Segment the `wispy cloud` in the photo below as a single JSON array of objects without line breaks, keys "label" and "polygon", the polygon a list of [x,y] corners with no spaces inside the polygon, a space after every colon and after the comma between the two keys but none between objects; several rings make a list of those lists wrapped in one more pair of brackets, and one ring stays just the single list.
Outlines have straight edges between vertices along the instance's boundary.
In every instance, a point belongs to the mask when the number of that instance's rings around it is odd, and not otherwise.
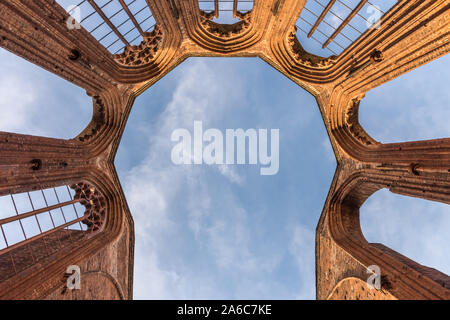
[{"label": "wispy cloud", "polygon": [[[223,280],[218,282],[214,280],[214,273],[216,269],[228,275],[239,273],[249,275],[254,279],[256,289],[261,278],[257,276],[271,271],[277,265],[279,257],[269,259],[255,255],[249,235],[251,222],[246,211],[235,196],[226,181],[240,184],[244,181],[233,168],[225,166],[207,170],[193,166],[174,166],[170,160],[170,132],[178,127],[191,128],[194,120],[201,120],[205,123],[217,121],[242,96],[242,92],[235,89],[236,82],[230,80],[237,76],[229,73],[237,71],[223,70],[220,74],[210,72],[200,60],[185,69],[182,77],[177,83],[170,102],[160,116],[148,142],[148,153],[144,161],[124,175],[123,183],[129,205],[136,222],[136,262],[135,273],[136,281],[135,298],[198,298],[233,297],[234,293],[220,287]],[[187,253],[183,253],[177,258],[174,251],[181,248],[179,241],[188,247],[198,247],[205,256],[195,263],[190,262]],[[212,180],[208,177],[219,173],[227,180]],[[223,73],[229,74],[230,81],[226,84],[218,80],[224,79]],[[203,265],[204,273],[194,272],[199,263]],[[246,290],[248,295],[256,295],[256,292]],[[168,250],[174,257],[167,257]],[[216,106],[214,110],[209,110],[212,105]],[[162,255],[167,258],[161,263]]]},{"label": "wispy cloud", "polygon": [[232,166],[228,165],[219,165],[218,168],[219,172],[229,180],[230,182],[238,184],[242,184],[244,179],[244,177],[240,176]]}]

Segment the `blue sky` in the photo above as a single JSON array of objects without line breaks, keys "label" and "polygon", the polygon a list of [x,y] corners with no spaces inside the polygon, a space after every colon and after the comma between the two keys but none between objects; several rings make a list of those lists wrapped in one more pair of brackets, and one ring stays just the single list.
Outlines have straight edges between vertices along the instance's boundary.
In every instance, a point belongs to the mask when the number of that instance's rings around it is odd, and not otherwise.
[{"label": "blue sky", "polygon": [[[140,240],[136,242],[136,272],[145,275],[147,281],[136,281],[136,298],[145,296],[160,297],[175,298],[267,298],[314,297],[314,230],[329,188],[336,164],[319,111],[312,96],[259,59],[234,59],[190,58],[136,100],[115,162],[132,212],[136,212],[136,233]],[[253,165],[207,166],[175,166],[170,159],[170,152],[174,144],[170,140],[171,132],[178,128],[186,128],[192,132],[193,120],[202,120],[204,128],[217,128],[223,131],[228,128],[255,128],[280,129],[280,170],[276,176],[260,176],[258,167]]]},{"label": "blue sky", "polygon": [[[336,164],[317,105],[312,96],[257,58],[190,58],[136,99],[115,162],[136,225],[135,280],[135,299],[170,298],[232,298],[315,299],[314,232],[329,188]],[[0,48],[0,130],[61,138],[73,138],[87,125],[92,114],[92,103],[83,90],[5,51]],[[450,137],[448,100],[450,91],[448,79],[449,57],[444,57],[404,76],[369,92],[360,107],[361,124],[373,137],[384,142]],[[448,205],[400,196],[383,190],[374,194],[361,208],[361,226],[369,241],[380,242],[422,263],[450,274],[450,261],[447,246],[449,240],[450,210]],[[231,129],[242,128],[280,128],[280,170],[276,176],[260,176],[258,166],[247,165],[221,166],[176,166],[170,161],[171,131],[181,127],[192,131],[193,120],[202,120],[205,128]]]}]

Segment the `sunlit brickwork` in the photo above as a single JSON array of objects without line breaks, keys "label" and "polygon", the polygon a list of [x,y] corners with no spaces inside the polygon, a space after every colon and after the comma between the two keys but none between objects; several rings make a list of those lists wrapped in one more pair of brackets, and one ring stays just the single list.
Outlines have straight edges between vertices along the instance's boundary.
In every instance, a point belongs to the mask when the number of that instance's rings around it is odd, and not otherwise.
[{"label": "sunlit brickwork", "polygon": [[[450,138],[422,141],[384,144],[371,138],[358,122],[358,107],[366,92],[449,52],[450,3],[446,0],[409,1],[385,1],[390,5],[370,11],[370,6],[381,5],[376,1],[317,1],[280,0],[230,1],[210,1],[210,7],[198,0],[102,0],[57,1],[49,0],[5,0],[0,2],[0,46],[5,49],[83,88],[93,101],[93,117],[91,123],[76,138],[65,140],[0,132],[0,197],[66,186],[82,189],[86,193],[78,198],[86,210],[76,220],[87,227],[75,230],[68,225],[56,226],[47,237],[26,237],[10,250],[5,245],[0,253],[0,299],[132,299],[134,239],[133,221],[113,165],[114,158],[130,111],[136,97],[190,56],[227,57],[259,57],[313,95],[316,99],[338,162],[338,167],[316,231],[316,290],[318,299],[450,299],[449,277],[438,271],[418,264],[381,245],[368,243],[362,234],[359,222],[359,208],[371,194],[382,188],[404,195],[450,204]],[[88,291],[67,290],[66,270],[69,265],[80,265],[82,284]],[[366,289],[367,267],[377,264],[382,272],[381,289]],[[339,14],[336,5],[347,5],[347,11]],[[231,24],[219,19],[230,13]],[[45,250],[48,244],[61,250]],[[330,20],[331,13],[339,17],[336,21]],[[377,20],[372,20],[371,13],[380,15]],[[45,210],[59,209],[61,204]],[[36,215],[33,208],[28,217]]]}]

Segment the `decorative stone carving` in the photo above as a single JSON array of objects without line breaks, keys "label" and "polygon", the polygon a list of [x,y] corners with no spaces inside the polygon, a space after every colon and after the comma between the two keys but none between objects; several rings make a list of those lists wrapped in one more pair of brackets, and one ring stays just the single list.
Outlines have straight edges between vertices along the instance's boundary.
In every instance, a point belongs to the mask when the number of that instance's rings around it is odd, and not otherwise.
[{"label": "decorative stone carving", "polygon": [[203,10],[200,10],[200,15],[201,17],[206,19],[209,20],[213,19],[213,18],[215,15],[215,11],[207,12]]},{"label": "decorative stone carving", "polygon": [[84,135],[82,135],[78,137],[79,141],[84,142],[88,141],[98,132],[99,132],[106,122],[106,115],[105,108],[103,102],[100,97],[96,96],[94,98],[94,113],[92,121],[88,128],[85,130]]},{"label": "decorative stone carving", "polygon": [[[369,194],[383,186],[397,193],[450,203],[449,182],[449,139],[382,145],[376,148],[354,148],[354,141],[376,144],[362,129],[358,122],[358,101],[349,102],[341,97],[354,97],[450,52],[448,32],[450,14],[447,1],[398,1],[384,18],[379,30],[369,30],[339,57],[339,66],[334,56],[327,59],[309,54],[302,48],[294,32],[289,35],[280,32],[297,19],[307,1],[263,0],[256,1],[252,15],[247,22],[227,26],[214,24],[210,13],[194,21],[192,13],[198,8],[198,2],[182,0],[148,1],[156,20],[165,22],[164,39],[144,37],[144,44],[126,49],[123,54],[114,56],[117,66],[110,62],[112,55],[85,30],[68,30],[66,23],[69,14],[54,1],[29,1],[1,0],[0,5],[0,46],[70,81],[91,93],[101,94],[104,103],[112,104],[107,113],[98,97],[94,102],[94,119],[79,137],[81,141],[92,139],[89,147],[63,140],[0,132],[0,190],[35,190],[40,182],[51,185],[77,176],[94,177],[108,188],[108,199],[115,199],[107,208],[107,215],[114,214],[110,228],[102,230],[103,234],[72,249],[44,260],[7,280],[0,271],[0,299],[61,298],[58,294],[49,293],[59,285],[60,271],[75,260],[90,268],[95,265],[114,272],[114,279],[123,286],[124,293],[119,297],[132,298],[134,228],[119,183],[112,168],[111,152],[119,144],[127,118],[123,112],[129,112],[131,104],[124,109],[120,99],[105,99],[119,94],[125,100],[133,88],[137,94],[188,56],[261,55],[282,73],[308,89],[322,101],[324,120],[337,155],[338,168],[316,231],[317,239],[317,297],[324,300],[333,289],[338,298],[360,298],[380,291],[367,291],[365,266],[375,263],[382,268],[382,286],[395,297],[411,299],[450,299],[448,276],[437,275],[430,267],[405,265],[405,257],[398,257],[358,238],[359,208]],[[92,230],[101,230],[105,216],[105,199],[88,184],[82,183],[74,186],[87,208],[85,220]],[[91,273],[91,278],[75,298],[115,298],[115,282]],[[44,243],[32,241],[31,251],[45,255]],[[92,162],[98,164],[105,174],[90,170]],[[8,265],[11,255],[3,255],[4,263],[0,261],[0,269]],[[39,161],[29,162],[33,158],[43,160],[41,170],[30,171],[39,167]],[[333,96],[321,99],[321,94],[333,90]],[[57,237],[50,242],[50,248],[59,246]],[[77,242],[76,236],[84,237],[85,232],[71,232]],[[160,65],[155,62],[155,51],[160,61],[166,62]],[[242,46],[236,38],[242,38],[246,43]],[[118,119],[109,124],[109,117]],[[106,124],[111,125],[105,135]],[[115,254],[101,254],[110,251]]]},{"label": "decorative stone carving", "polygon": [[346,113],[345,121],[349,129],[353,136],[365,145],[370,146],[368,145],[380,144],[372,139],[365,131],[360,125],[358,120],[358,116],[360,100],[356,99],[353,99]]},{"label": "decorative stone carving", "polygon": [[80,200],[80,204],[81,204],[86,208],[83,221],[81,222],[87,226],[87,233],[91,234],[100,231],[105,221],[106,215],[106,201],[103,195],[93,186],[86,182],[81,182],[70,187],[75,190],[74,200]]},{"label": "decorative stone carving", "polygon": [[327,58],[325,58],[308,53],[302,46],[299,41],[296,34],[298,29],[295,26],[293,30],[289,35],[288,40],[292,52],[297,62],[302,65],[307,67],[325,69],[330,67],[337,62],[337,56],[333,55]]},{"label": "decorative stone carving", "polygon": [[251,21],[251,10],[245,13],[237,12],[236,14],[240,21],[233,24],[221,24],[211,21],[214,16],[214,11],[207,14],[204,10],[200,10],[201,24],[205,30],[214,35],[223,38],[230,38],[246,31],[250,27]]},{"label": "decorative stone carving", "polygon": [[114,55],[115,61],[122,65],[129,66],[138,66],[147,64],[151,62],[154,58],[161,42],[163,38],[163,33],[161,28],[156,24],[154,30],[151,32],[145,32],[143,41],[137,46],[127,46],[123,53]]}]

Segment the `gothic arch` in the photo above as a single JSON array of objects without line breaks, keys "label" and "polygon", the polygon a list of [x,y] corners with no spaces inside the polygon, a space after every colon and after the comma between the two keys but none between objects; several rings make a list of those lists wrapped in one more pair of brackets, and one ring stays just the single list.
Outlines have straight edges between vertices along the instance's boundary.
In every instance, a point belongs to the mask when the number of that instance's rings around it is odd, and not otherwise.
[{"label": "gothic arch", "polygon": [[[436,270],[421,265],[380,244],[368,243],[362,233],[359,218],[359,209],[365,200],[373,193],[382,188],[389,188],[390,191],[413,196],[450,203],[450,193],[441,190],[439,185],[434,186],[428,195],[424,192],[418,196],[417,191],[424,183],[413,177],[403,174],[401,183],[396,179],[395,174],[379,174],[373,170],[363,172],[359,171],[344,178],[339,187],[329,200],[318,227],[318,233],[316,241],[316,250],[321,254],[326,254],[332,256],[326,259],[335,259],[335,264],[347,263],[349,267],[346,272],[336,269],[331,265],[317,266],[318,270],[330,268],[325,272],[326,278],[333,278],[336,283],[351,275],[363,279],[367,279],[367,268],[372,265],[380,266],[382,277],[382,288],[399,299],[448,299],[450,295],[449,277]],[[433,192],[437,193],[442,191],[441,195],[438,200]],[[319,277],[318,282],[326,281]],[[319,291],[319,296],[323,294]]]}]

